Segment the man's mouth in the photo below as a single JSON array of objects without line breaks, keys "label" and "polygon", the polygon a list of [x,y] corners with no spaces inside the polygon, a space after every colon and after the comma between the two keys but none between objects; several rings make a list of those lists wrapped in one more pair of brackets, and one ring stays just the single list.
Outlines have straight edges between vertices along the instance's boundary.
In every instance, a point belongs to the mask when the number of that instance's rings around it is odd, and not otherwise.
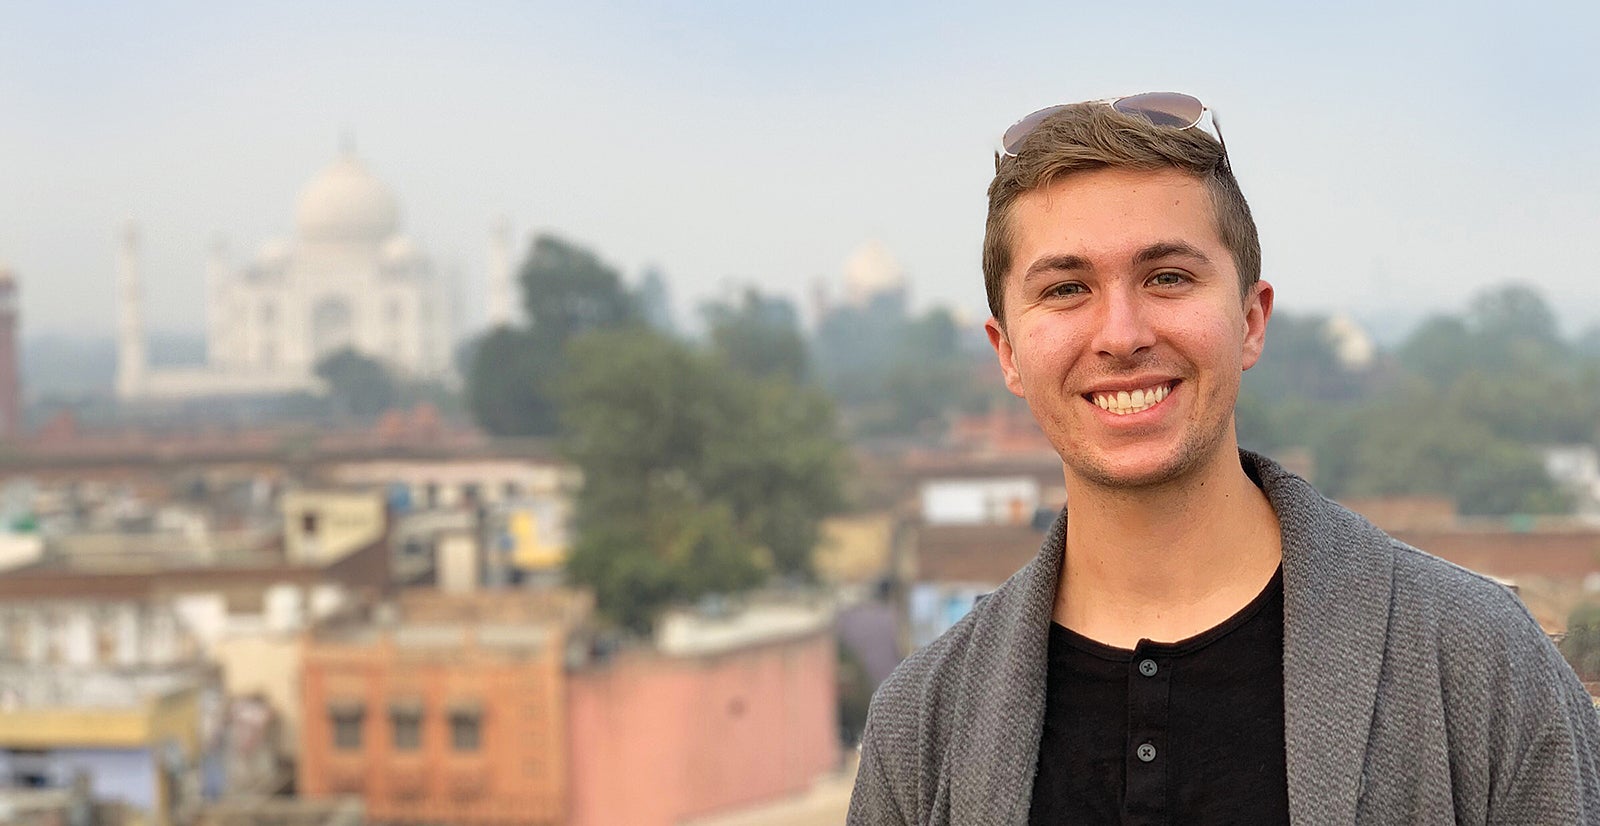
[{"label": "man's mouth", "polygon": [[1146,410],[1161,402],[1168,395],[1174,382],[1165,382],[1145,388],[1099,393],[1088,394],[1088,398],[1099,407],[1115,415],[1128,415]]}]

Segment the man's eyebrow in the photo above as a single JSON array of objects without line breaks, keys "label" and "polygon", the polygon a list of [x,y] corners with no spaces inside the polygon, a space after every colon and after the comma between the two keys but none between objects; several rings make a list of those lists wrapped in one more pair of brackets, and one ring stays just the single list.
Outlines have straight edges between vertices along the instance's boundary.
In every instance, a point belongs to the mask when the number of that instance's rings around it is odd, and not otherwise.
[{"label": "man's eyebrow", "polygon": [[1133,264],[1142,264],[1171,257],[1184,257],[1196,260],[1201,263],[1210,264],[1210,259],[1200,249],[1182,241],[1163,241],[1146,246],[1133,256]]},{"label": "man's eyebrow", "polygon": [[1059,254],[1046,256],[1036,260],[1028,267],[1023,276],[1023,283],[1038,275],[1049,272],[1076,271],[1088,271],[1093,268],[1085,257],[1073,254]]}]

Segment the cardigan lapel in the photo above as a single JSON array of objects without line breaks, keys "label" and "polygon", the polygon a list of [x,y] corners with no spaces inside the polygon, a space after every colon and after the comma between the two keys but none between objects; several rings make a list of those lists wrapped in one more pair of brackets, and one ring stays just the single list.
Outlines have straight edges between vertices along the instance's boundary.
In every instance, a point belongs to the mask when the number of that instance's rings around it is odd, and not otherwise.
[{"label": "cardigan lapel", "polygon": [[[1277,514],[1282,536],[1285,600],[1284,656],[1287,764],[1291,818],[1297,824],[1353,824],[1386,635],[1392,579],[1392,555],[1377,550],[1387,538],[1370,525],[1324,499],[1309,484],[1264,457],[1241,450],[1243,466],[1258,477]],[[1049,530],[1038,555],[985,601],[993,602],[977,613],[956,699],[955,732],[947,768],[951,823],[1026,824],[1045,709],[1049,627],[1064,548],[1067,515],[1063,510]]]},{"label": "cardigan lapel", "polygon": [[1387,537],[1366,522],[1323,498],[1306,482],[1264,458],[1241,451],[1246,467],[1254,467],[1277,513],[1282,533],[1284,584],[1284,687],[1288,790],[1292,822],[1299,824],[1350,824],[1356,819],[1363,769],[1386,638],[1392,588],[1393,556],[1382,549]]},{"label": "cardigan lapel", "polygon": [[1049,530],[1038,555],[985,600],[985,610],[978,611],[957,700],[956,735],[945,775],[950,779],[950,822],[954,824],[1027,824],[1045,709],[1048,636],[1065,539],[1066,515],[1063,510]]}]

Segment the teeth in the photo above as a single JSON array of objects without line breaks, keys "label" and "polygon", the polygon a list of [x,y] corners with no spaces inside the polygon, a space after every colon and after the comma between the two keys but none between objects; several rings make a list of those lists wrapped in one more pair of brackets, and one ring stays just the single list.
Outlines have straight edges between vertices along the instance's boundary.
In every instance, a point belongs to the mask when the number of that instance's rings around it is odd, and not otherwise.
[{"label": "teeth", "polygon": [[1164,384],[1149,388],[1098,394],[1092,396],[1094,403],[1101,408],[1118,415],[1124,415],[1140,412],[1151,407],[1165,399],[1169,391],[1168,385]]}]

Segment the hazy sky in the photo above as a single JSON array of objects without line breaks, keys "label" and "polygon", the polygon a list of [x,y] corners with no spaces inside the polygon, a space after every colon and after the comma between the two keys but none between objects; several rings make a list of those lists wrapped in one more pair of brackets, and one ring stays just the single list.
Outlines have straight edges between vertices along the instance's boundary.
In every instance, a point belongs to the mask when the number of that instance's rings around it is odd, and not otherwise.
[{"label": "hazy sky", "polygon": [[504,213],[521,234],[549,229],[589,245],[631,274],[653,262],[669,276],[679,313],[746,281],[802,299],[818,276],[838,282],[843,259],[866,238],[880,238],[910,273],[916,302],[982,309],[978,248],[996,135],[1021,114],[1054,103],[1153,89],[1189,90],[1220,110],[1233,163],[1262,228],[1266,278],[1277,285],[1279,309],[1399,317],[1459,307],[1473,290],[1517,277],[1541,286],[1570,325],[1600,319],[1600,18],[1593,1],[1509,9],[1510,4],[1243,4],[1008,3],[932,12],[934,4],[796,3],[757,12],[757,3],[266,3],[0,3],[0,257],[20,274],[25,334],[111,332],[116,228],[130,217],[142,226],[150,328],[169,331],[201,330],[203,267],[211,237],[225,235],[239,264],[268,239],[290,235],[298,189],[335,157],[341,133],[353,135],[363,161],[399,195],[404,225],[445,268],[459,267],[467,322],[477,322],[489,221]]}]

